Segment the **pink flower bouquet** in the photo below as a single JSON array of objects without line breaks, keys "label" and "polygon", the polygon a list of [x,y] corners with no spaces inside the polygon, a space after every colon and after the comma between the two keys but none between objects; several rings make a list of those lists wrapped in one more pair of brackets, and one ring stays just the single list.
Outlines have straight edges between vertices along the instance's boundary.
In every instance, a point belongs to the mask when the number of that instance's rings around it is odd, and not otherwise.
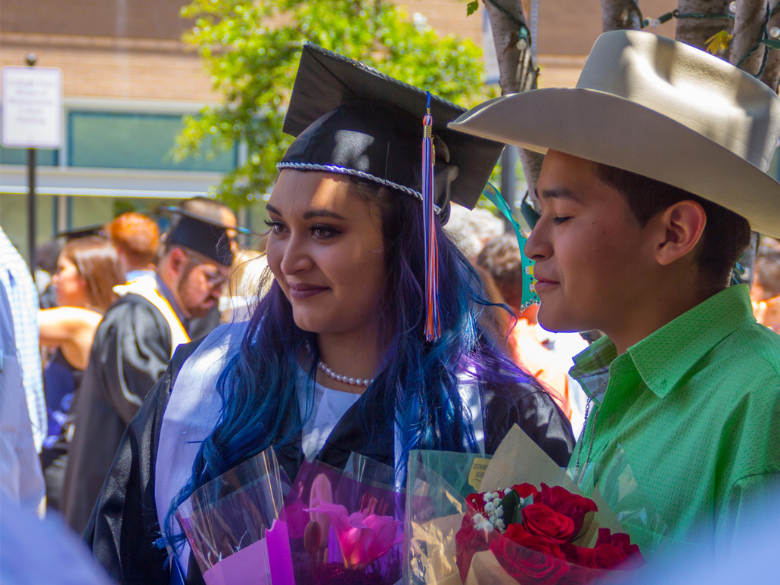
[{"label": "pink flower bouquet", "polygon": [[313,584],[361,584],[392,585],[401,578],[401,544],[403,540],[403,501],[401,495],[390,487],[358,481],[340,471],[325,465],[304,463],[285,503],[283,516],[290,526],[304,527],[302,532],[290,530],[290,542],[296,585]]}]

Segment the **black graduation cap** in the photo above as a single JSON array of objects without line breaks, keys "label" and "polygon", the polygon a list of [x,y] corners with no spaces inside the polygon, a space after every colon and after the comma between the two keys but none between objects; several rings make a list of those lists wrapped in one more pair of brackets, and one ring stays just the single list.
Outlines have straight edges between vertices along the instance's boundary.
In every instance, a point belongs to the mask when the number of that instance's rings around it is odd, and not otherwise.
[{"label": "black graduation cap", "polygon": [[66,242],[91,236],[96,236],[105,237],[104,229],[105,225],[103,224],[95,224],[95,225],[75,227],[57,232],[54,237],[57,238],[65,238]]},{"label": "black graduation cap", "polygon": [[228,230],[246,232],[244,228],[228,225],[182,209],[178,207],[169,206],[162,209],[179,217],[172,222],[172,226],[166,237],[166,243],[185,247],[201,254],[225,266],[231,267],[233,260],[233,253],[231,247],[231,241],[228,235]]},{"label": "black graduation cap", "polygon": [[[423,122],[428,98],[426,92],[394,79],[358,62],[312,44],[305,44],[283,129],[286,133],[297,137],[277,168],[332,172],[360,177],[391,187],[422,199],[422,152]],[[436,159],[434,167],[434,199],[441,220],[447,220],[450,200],[469,208],[475,206],[504,147],[499,143],[449,130],[446,125],[466,110],[434,95],[430,103]]]}]

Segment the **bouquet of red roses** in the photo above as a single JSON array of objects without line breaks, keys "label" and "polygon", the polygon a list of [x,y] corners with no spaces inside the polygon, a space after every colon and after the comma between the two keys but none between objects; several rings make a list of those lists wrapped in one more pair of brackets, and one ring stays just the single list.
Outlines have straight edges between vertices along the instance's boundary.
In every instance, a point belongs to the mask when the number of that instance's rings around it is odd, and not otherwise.
[{"label": "bouquet of red roses", "polygon": [[[666,526],[641,492],[626,457],[612,469],[586,470],[590,478],[599,477],[586,497],[565,468],[561,469],[518,428],[514,426],[491,458],[476,454],[412,451],[409,458],[406,505],[404,582],[414,585],[542,584],[547,585],[575,585],[592,583],[597,579],[622,580],[644,564],[643,554],[656,553],[665,541]],[[642,535],[642,542],[633,542],[628,534]]]},{"label": "bouquet of red roses", "polygon": [[[487,582],[506,581],[496,570],[496,562],[507,576],[522,584],[530,583],[547,585],[591,583],[609,571],[619,570],[623,572],[641,567],[645,563],[637,545],[631,543],[628,535],[622,533],[612,534],[609,528],[600,528],[594,547],[578,546],[587,532],[585,528],[598,508],[593,500],[570,492],[562,487],[542,484],[539,489],[527,482],[507,489],[473,494],[467,497],[468,510],[456,535],[456,560],[462,582]],[[482,556],[478,565],[470,575],[474,555],[488,551],[488,557]],[[609,577],[620,580],[620,575],[613,572]]]}]

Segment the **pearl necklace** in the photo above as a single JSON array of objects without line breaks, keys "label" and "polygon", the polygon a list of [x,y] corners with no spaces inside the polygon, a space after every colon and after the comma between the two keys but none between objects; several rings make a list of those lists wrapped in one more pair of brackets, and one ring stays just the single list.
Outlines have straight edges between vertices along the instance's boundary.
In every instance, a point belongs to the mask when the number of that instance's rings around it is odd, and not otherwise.
[{"label": "pearl necklace", "polygon": [[368,387],[373,383],[374,379],[369,379],[355,378],[339,375],[330,368],[321,360],[318,363],[318,368],[331,378],[339,382],[350,385]]}]

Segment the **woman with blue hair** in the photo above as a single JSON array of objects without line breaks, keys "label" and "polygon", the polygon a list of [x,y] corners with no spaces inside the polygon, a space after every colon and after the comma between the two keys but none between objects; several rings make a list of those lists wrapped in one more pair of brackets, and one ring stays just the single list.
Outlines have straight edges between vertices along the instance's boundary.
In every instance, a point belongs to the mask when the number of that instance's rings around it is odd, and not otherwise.
[{"label": "woman with blue hair", "polygon": [[[502,149],[499,144],[449,131],[445,125],[463,110],[333,53],[306,44],[286,119],[284,131],[297,137],[278,166],[281,171],[268,204],[270,234],[267,246],[270,288],[248,322],[225,325],[203,340],[181,348],[126,434],[85,534],[96,556],[118,583],[203,582],[185,542],[178,546],[173,511],[199,487],[271,446],[286,474],[293,479],[303,461],[317,460],[342,469],[353,451],[395,468],[397,481],[402,484],[409,450],[424,449],[492,454],[512,424],[517,424],[560,465],[567,465],[574,442],[568,421],[539,383],[512,362],[490,322],[491,312],[476,272],[443,232],[451,200],[473,208]],[[422,120],[428,106],[429,167],[421,173]],[[165,564],[166,552],[153,544],[162,535],[178,561]]]}]

